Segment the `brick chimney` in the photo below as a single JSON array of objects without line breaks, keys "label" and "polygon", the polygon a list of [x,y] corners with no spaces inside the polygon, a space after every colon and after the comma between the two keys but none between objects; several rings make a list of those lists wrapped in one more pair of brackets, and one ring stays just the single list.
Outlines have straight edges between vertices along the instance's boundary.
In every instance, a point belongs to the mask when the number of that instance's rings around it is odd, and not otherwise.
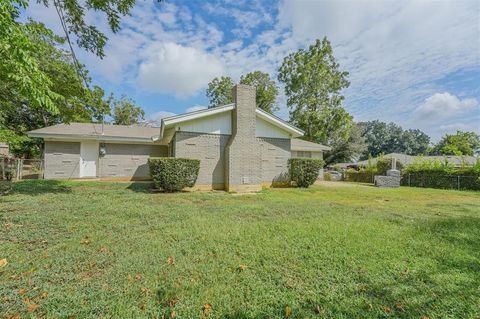
[{"label": "brick chimney", "polygon": [[232,134],[225,148],[225,187],[226,191],[243,192],[257,191],[261,190],[261,161],[260,146],[256,140],[256,91],[255,87],[239,84],[233,88],[232,93],[235,105],[235,109],[232,112]]}]

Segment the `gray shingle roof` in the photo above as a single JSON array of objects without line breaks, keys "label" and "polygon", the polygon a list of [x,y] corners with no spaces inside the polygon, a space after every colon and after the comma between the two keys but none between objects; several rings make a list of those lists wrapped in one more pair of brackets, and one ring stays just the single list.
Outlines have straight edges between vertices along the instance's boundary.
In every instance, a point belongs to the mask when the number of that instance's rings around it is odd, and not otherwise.
[{"label": "gray shingle roof", "polygon": [[61,136],[66,136],[92,138],[97,138],[108,139],[108,137],[119,138],[151,140],[153,136],[158,136],[160,132],[159,127],[152,127],[130,126],[105,124],[103,127],[103,135],[102,132],[102,124],[98,123],[71,123],[69,124],[59,124],[35,130],[28,132],[29,136],[39,137],[56,135]]}]

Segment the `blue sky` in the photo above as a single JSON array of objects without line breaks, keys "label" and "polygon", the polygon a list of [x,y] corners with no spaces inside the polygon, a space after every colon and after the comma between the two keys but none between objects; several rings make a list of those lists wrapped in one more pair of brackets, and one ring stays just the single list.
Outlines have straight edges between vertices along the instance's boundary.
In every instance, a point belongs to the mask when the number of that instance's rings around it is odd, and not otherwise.
[{"label": "blue sky", "polygon": [[[357,121],[377,119],[396,122],[406,128],[421,128],[436,141],[444,134],[459,130],[480,131],[480,1],[364,1],[360,0],[318,1],[231,1],[180,1],[168,0],[161,2],[146,0],[138,2],[130,16],[123,19],[121,31],[116,34],[110,32],[102,14],[88,12],[87,19],[105,32],[109,38],[106,52],[107,56],[102,60],[77,48],[80,60],[87,65],[96,84],[117,95],[125,94],[134,99],[146,112],[148,118],[154,120],[173,113],[177,114],[204,107],[208,104],[205,94],[206,85],[214,76],[229,75],[237,81],[241,75],[257,69],[269,73],[275,78],[284,56],[300,48],[307,48],[316,38],[329,37],[341,68],[349,72],[350,87],[344,91],[346,108]],[[41,6],[33,2],[27,13],[62,35],[54,9]],[[289,118],[283,91],[278,100],[280,117]]]}]

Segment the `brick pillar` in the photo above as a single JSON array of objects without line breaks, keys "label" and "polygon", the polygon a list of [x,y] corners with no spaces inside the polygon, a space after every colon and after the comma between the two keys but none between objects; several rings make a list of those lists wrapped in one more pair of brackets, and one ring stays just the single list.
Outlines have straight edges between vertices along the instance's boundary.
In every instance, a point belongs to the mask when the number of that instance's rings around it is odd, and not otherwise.
[{"label": "brick pillar", "polygon": [[226,191],[242,192],[257,191],[261,190],[261,161],[260,148],[256,140],[255,134],[256,128],[256,91],[254,87],[243,85],[236,85],[231,92],[234,98],[235,108],[232,112],[232,134],[225,148],[225,187]]}]

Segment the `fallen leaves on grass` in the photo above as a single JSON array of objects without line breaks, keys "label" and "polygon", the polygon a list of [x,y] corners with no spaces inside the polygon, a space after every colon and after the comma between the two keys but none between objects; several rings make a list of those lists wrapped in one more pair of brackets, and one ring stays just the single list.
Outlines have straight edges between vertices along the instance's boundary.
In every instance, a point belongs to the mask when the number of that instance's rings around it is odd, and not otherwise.
[{"label": "fallen leaves on grass", "polygon": [[237,267],[237,272],[241,272],[246,270],[248,267],[247,265],[241,264]]},{"label": "fallen leaves on grass", "polygon": [[38,305],[34,303],[31,303],[27,308],[27,312],[29,313],[33,313],[38,307]]},{"label": "fallen leaves on grass", "polygon": [[204,316],[207,316],[212,308],[211,304],[207,303],[203,305],[202,310]]},{"label": "fallen leaves on grass", "polygon": [[174,264],[174,258],[172,256],[168,256],[167,259],[167,264],[172,265]]},{"label": "fallen leaves on grass", "polygon": [[141,273],[137,273],[135,276],[136,281],[137,280],[141,280],[143,277]]},{"label": "fallen leaves on grass", "polygon": [[11,319],[21,319],[21,318],[20,314],[14,314],[16,315],[11,315],[13,316],[7,318]]},{"label": "fallen leaves on grass", "polygon": [[148,288],[142,287],[141,289],[143,294],[146,296],[148,296],[150,294],[150,290]]},{"label": "fallen leaves on grass", "polygon": [[175,297],[171,297],[173,298],[169,301],[169,304],[172,308],[178,301],[179,300]]},{"label": "fallen leaves on grass", "polygon": [[88,245],[92,242],[91,241],[88,237],[84,237],[86,238],[80,241],[80,244],[84,245]]},{"label": "fallen leaves on grass", "polygon": [[28,290],[24,288],[20,288],[22,289],[19,289],[18,294],[22,295],[26,293],[27,291]]},{"label": "fallen leaves on grass", "polygon": [[6,258],[2,259],[0,259],[0,268],[5,267],[8,263]]},{"label": "fallen leaves on grass", "polygon": [[171,310],[170,317],[172,318],[176,318],[176,312],[174,309],[172,312]]},{"label": "fallen leaves on grass", "polygon": [[292,308],[288,306],[286,306],[285,309],[285,317],[290,317],[292,314]]},{"label": "fallen leaves on grass", "polygon": [[391,308],[387,306],[385,306],[384,305],[383,310],[385,313],[390,313],[391,312]]}]

